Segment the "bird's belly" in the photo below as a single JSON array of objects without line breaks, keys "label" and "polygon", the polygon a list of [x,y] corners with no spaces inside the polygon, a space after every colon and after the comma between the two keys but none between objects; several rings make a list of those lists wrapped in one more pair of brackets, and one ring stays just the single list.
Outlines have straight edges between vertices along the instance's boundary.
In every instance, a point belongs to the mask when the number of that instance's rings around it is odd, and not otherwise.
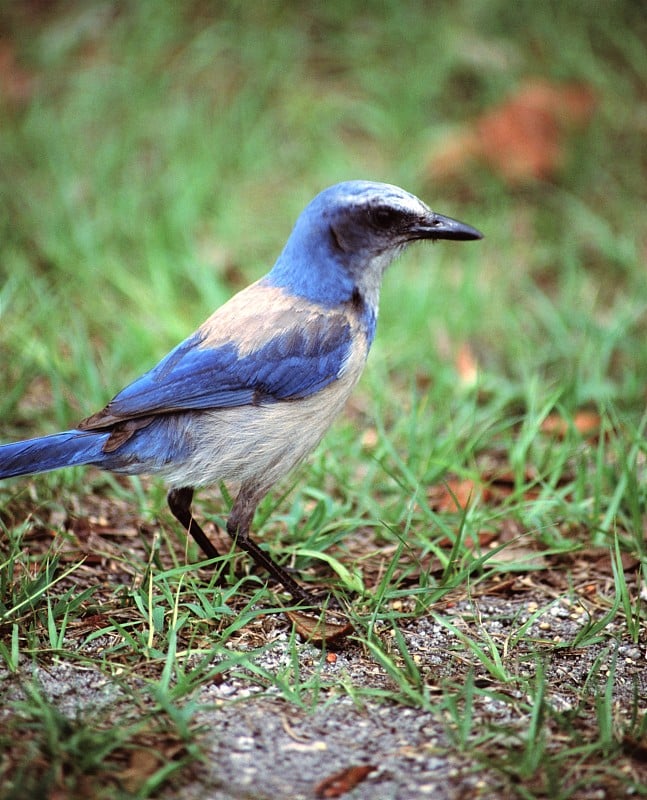
[{"label": "bird's belly", "polygon": [[354,375],[352,380],[339,380],[317,393],[304,399],[260,405],[200,412],[194,415],[190,425],[190,435],[194,445],[180,463],[168,463],[160,472],[170,486],[199,486],[224,481],[252,483],[258,488],[268,488],[285,475],[315,448],[336,416],[342,409],[357,379]]}]

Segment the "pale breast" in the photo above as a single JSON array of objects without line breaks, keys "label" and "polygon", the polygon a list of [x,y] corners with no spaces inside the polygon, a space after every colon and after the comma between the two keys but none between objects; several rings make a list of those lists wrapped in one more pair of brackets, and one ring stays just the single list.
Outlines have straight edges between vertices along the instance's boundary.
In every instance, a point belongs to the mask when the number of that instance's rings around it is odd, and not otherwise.
[{"label": "pale breast", "polygon": [[365,337],[359,336],[338,379],[324,389],[304,399],[201,412],[191,419],[190,434],[197,444],[186,460],[179,464],[170,464],[162,472],[170,486],[199,486],[225,481],[251,483],[260,488],[268,488],[285,475],[314,449],[343,407],[360,376],[368,353]]}]

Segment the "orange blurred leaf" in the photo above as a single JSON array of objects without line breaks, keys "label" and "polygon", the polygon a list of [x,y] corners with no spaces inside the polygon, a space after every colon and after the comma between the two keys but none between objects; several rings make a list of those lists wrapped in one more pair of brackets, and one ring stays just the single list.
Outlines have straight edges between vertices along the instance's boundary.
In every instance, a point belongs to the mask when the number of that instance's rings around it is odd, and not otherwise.
[{"label": "orange blurred leaf", "polygon": [[[495,531],[490,531],[484,530],[478,532],[476,539],[480,548],[485,547],[499,538],[499,533]],[[454,543],[449,537],[444,537],[437,542],[438,546],[443,548],[452,547]],[[464,540],[465,547],[472,549],[475,545],[475,539],[471,536],[467,536]]]},{"label": "orange blurred leaf", "polygon": [[18,63],[13,43],[7,39],[0,39],[0,98],[16,104],[23,103],[29,100],[33,92],[35,84],[34,76]]},{"label": "orange blurred leaf", "polygon": [[478,362],[476,357],[468,343],[462,343],[458,350],[455,361],[455,365],[461,386],[469,388],[476,384],[478,377]]},{"label": "orange blurred leaf", "polygon": [[134,793],[144,784],[146,780],[158,770],[161,764],[161,753],[159,756],[148,749],[136,749],[131,752],[128,767],[120,773],[120,778],[127,791]]},{"label": "orange blurred leaf", "polygon": [[596,107],[596,98],[591,88],[582,84],[556,84],[540,79],[529,79],[520,85],[515,93],[501,104],[486,112],[463,130],[456,132],[433,154],[429,162],[428,171],[435,180],[449,180],[464,173],[475,160],[482,163],[498,174],[510,185],[518,185],[533,181],[551,179],[561,168],[565,160],[567,135],[573,130],[583,128],[589,121]]},{"label": "orange blurred leaf", "polygon": [[557,413],[549,414],[541,425],[542,432],[548,434],[553,435],[559,438],[564,438],[572,427],[583,436],[594,436],[599,432],[601,424],[601,419],[600,415],[593,411],[581,410],[576,412],[571,421]]},{"label": "orange blurred leaf", "polygon": [[482,488],[481,484],[471,479],[448,478],[443,483],[430,487],[428,491],[428,501],[431,509],[439,513],[456,512],[465,509],[474,497],[481,492]]},{"label": "orange blurred leaf", "polygon": [[321,781],[315,788],[315,795],[319,798],[337,798],[349,792],[369,775],[376,768],[370,765],[353,765]]}]

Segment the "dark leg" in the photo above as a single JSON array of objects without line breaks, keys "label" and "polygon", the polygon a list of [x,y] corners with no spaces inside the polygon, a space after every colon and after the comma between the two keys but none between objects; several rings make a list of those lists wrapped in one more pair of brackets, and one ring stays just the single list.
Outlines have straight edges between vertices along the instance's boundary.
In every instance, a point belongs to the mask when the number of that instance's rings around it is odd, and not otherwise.
[{"label": "dark leg", "polygon": [[167,500],[170,509],[175,517],[196,542],[203,552],[209,558],[216,558],[220,556],[216,548],[193,517],[191,511],[191,507],[194,491],[192,487],[185,487],[178,489],[173,489],[168,493]]},{"label": "dark leg", "polygon": [[227,522],[227,531],[241,549],[248,553],[257,564],[264,569],[278,582],[285,588],[295,602],[303,602],[316,607],[319,604],[315,596],[303,588],[290,576],[286,570],[274,562],[272,558],[253,541],[249,534],[251,524],[256,507],[265,493],[246,491],[244,487],[240,490],[233,506]]},{"label": "dark leg", "polygon": [[[318,599],[303,588],[281,567],[250,538],[249,532],[256,506],[266,492],[251,492],[241,489],[230,514],[227,524],[227,531],[237,545],[251,556],[253,560],[285,588],[295,602],[303,602],[313,606],[319,605]],[[168,493],[167,500],[171,512],[196,542],[208,558],[217,558],[220,554],[191,514],[191,507],[194,491],[191,486],[172,490]]]}]

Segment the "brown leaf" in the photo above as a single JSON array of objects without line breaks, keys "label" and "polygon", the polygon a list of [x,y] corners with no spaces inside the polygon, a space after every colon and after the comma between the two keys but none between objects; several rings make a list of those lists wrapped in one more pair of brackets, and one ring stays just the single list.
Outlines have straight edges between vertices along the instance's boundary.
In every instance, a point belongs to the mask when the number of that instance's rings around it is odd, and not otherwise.
[{"label": "brown leaf", "polygon": [[[484,469],[482,474],[483,480],[488,481],[491,485],[512,490],[514,489],[516,480],[513,470],[504,465],[491,469]],[[537,471],[531,466],[525,466],[523,476],[524,482],[529,483],[537,479]]]},{"label": "brown leaf", "polygon": [[[610,552],[605,550],[597,557],[593,563],[595,570],[599,572],[610,576],[614,574]],[[640,564],[640,560],[628,552],[621,552],[620,559],[623,571],[627,572],[633,570]]]},{"label": "brown leaf", "polygon": [[[487,499],[493,503],[501,502],[511,495],[515,491],[516,483],[515,475],[511,469],[498,468],[494,470],[485,470],[482,476],[483,480],[487,482]],[[537,471],[531,466],[526,466],[523,473],[523,480],[525,484],[531,484],[537,480]],[[525,500],[532,500],[538,498],[541,492],[539,486],[531,486],[524,489],[523,496]]]},{"label": "brown leaf", "polygon": [[371,765],[353,765],[337,773],[322,780],[315,788],[315,795],[319,798],[337,798],[347,793],[364,780],[372,772],[377,768]]},{"label": "brown leaf", "polygon": [[584,436],[591,436],[599,433],[601,425],[601,418],[599,414],[593,411],[581,410],[574,414],[573,423],[577,431]]},{"label": "brown leaf", "polygon": [[557,85],[541,79],[530,79],[520,85],[515,93],[505,101],[484,114],[463,131],[454,132],[448,140],[431,158],[428,169],[435,180],[451,179],[464,173],[473,161],[479,161],[501,176],[510,185],[518,185],[538,180],[553,178],[565,162],[566,136],[572,129],[584,127],[590,119],[597,104],[593,91],[588,86],[580,84]]},{"label": "brown leaf", "polygon": [[[485,547],[499,538],[499,532],[483,530],[478,532],[477,537],[478,544],[480,548]],[[455,543],[448,537],[444,537],[437,542],[439,547],[450,547]],[[465,547],[472,549],[475,545],[475,542],[472,536],[466,536],[464,540]]]},{"label": "brown leaf", "polygon": [[534,548],[530,546],[526,546],[520,543],[512,543],[502,548],[494,554],[487,564],[514,565],[515,571],[522,571],[538,569],[542,569],[546,567],[548,562],[545,557]]},{"label": "brown leaf", "polygon": [[[442,484],[431,486],[428,490],[428,501],[431,509],[439,513],[455,513],[465,509],[478,495],[482,502],[491,504],[500,502],[515,491],[515,477],[511,470],[498,468],[494,470],[484,470],[479,480],[448,477]],[[536,472],[529,467],[525,470],[524,479],[529,483],[536,479]],[[537,496],[539,491],[531,488],[524,492],[524,498],[529,499]]]},{"label": "brown leaf", "polygon": [[572,421],[556,413],[549,414],[541,425],[542,432],[560,438],[565,438],[572,426],[581,436],[592,437],[599,433],[601,422],[601,416],[594,411],[580,410],[574,414]]},{"label": "brown leaf", "polygon": [[366,450],[373,450],[377,445],[379,440],[377,428],[368,426],[364,431],[361,438],[362,447]]},{"label": "brown leaf", "polygon": [[124,787],[127,791],[135,793],[142,786],[146,780],[156,772],[160,765],[160,760],[157,754],[148,749],[137,749],[131,752],[128,767],[120,773],[120,777]]},{"label": "brown leaf", "polygon": [[465,509],[476,495],[480,494],[483,488],[481,484],[471,479],[448,478],[441,484],[430,487],[428,491],[428,501],[431,509],[440,513],[454,513]]},{"label": "brown leaf", "polygon": [[[499,532],[484,530],[478,532],[477,537],[479,546],[482,547],[486,546],[498,539],[500,535]],[[467,536],[466,542],[471,545],[471,538]]]},{"label": "brown leaf", "polygon": [[34,89],[35,81],[33,74],[29,72],[18,63],[13,43],[8,39],[0,40],[0,99],[5,98],[9,101],[16,104],[23,103],[29,100]]},{"label": "brown leaf", "polygon": [[339,646],[342,642],[354,629],[348,619],[341,613],[328,610],[326,612],[308,613],[298,610],[285,610],[285,615],[295,627],[296,632],[304,639],[316,645]]},{"label": "brown leaf", "polygon": [[455,361],[455,365],[461,386],[469,388],[475,385],[478,379],[478,362],[476,357],[468,343],[462,343],[458,350]]}]

